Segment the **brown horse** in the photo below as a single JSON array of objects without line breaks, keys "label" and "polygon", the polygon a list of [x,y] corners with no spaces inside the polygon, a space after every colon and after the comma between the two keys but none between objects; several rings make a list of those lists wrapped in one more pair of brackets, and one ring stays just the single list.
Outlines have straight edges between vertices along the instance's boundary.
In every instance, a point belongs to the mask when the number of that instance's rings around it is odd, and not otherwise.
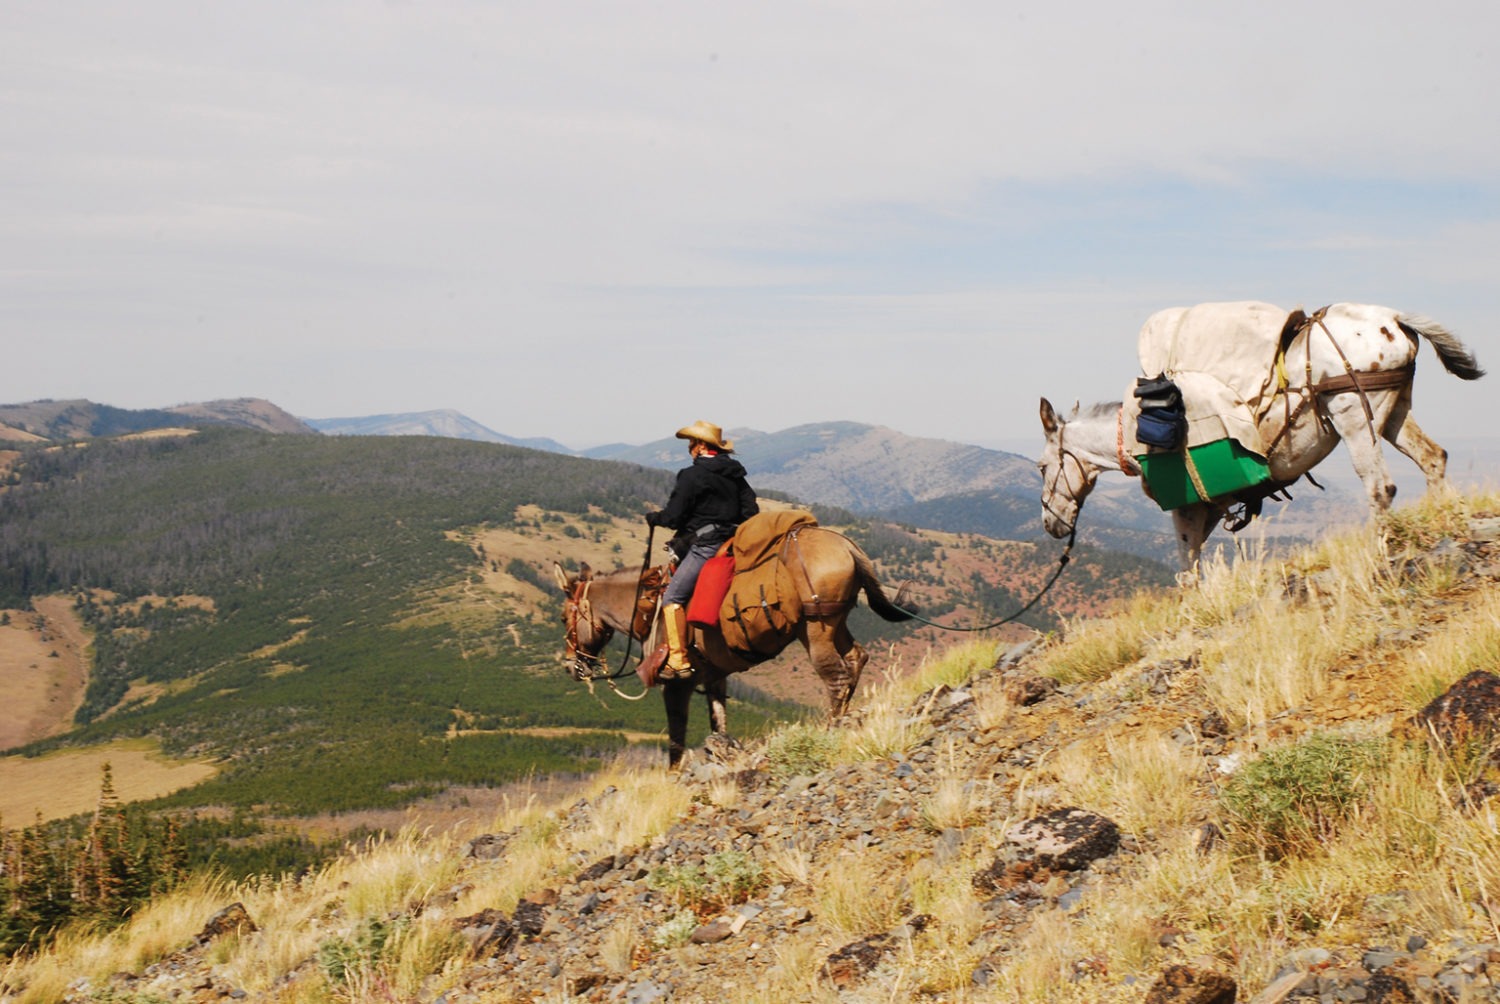
[{"label": "brown horse", "polygon": [[[676,767],[685,751],[689,707],[695,687],[701,687],[707,700],[712,732],[726,734],[727,677],[774,657],[795,640],[802,643],[827,690],[831,719],[841,717],[847,710],[868,657],[848,631],[846,619],[862,589],[872,610],[889,622],[908,621],[915,612],[906,608],[900,591],[894,601],[887,599],[870,558],[847,536],[809,524],[786,534],[777,553],[792,571],[800,604],[787,604],[795,613],[786,631],[762,641],[756,654],[731,650],[719,628],[692,627],[689,654],[695,672],[691,680],[663,681],[663,695],[668,718],[669,764]],[[643,573],[628,568],[596,575],[585,565],[572,577],[555,563],[553,572],[565,596],[566,666],[575,680],[588,680],[609,675],[601,652],[617,630],[642,643],[651,634],[653,615],[660,624],[655,605],[669,575],[665,567],[650,568]]]}]

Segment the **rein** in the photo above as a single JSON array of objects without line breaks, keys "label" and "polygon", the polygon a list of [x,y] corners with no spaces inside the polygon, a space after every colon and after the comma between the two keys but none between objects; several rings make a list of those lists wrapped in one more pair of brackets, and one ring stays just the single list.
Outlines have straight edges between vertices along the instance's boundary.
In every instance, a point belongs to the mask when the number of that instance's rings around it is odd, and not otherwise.
[{"label": "rein", "polygon": [[[581,617],[589,624],[591,635],[602,639],[600,650],[613,636],[615,629],[607,624],[601,624],[596,628],[588,595],[592,579],[580,582],[572,599],[572,610],[567,628],[574,659],[589,667],[591,675],[582,680],[592,690],[594,681],[603,681],[620,697],[632,701],[644,699],[650,688],[635,696],[621,692],[614,682],[635,674],[637,667],[629,664],[632,643],[635,639],[635,621],[641,617],[641,600],[649,570],[655,526],[649,526],[641,573],[637,578],[636,589],[631,609],[631,621],[626,633],[626,646],[619,668],[609,673],[607,662],[602,655],[585,652],[578,641],[578,624]],[[643,659],[644,655],[644,642],[655,616],[647,615],[642,633]],[[658,610],[661,602],[659,595],[655,605]],[[604,672],[596,672],[601,666]]]},{"label": "rein", "polygon": [[[648,523],[648,532],[641,571],[637,581],[635,594],[631,609],[631,622],[630,629],[626,631],[626,641],[625,650],[619,668],[612,674],[607,675],[604,679],[612,681],[624,678],[635,673],[635,667],[629,666],[631,644],[634,640],[635,619],[639,616],[640,603],[646,577],[649,570],[655,526]],[[645,639],[650,627],[649,618],[642,634],[642,658],[637,664],[645,658]]]}]

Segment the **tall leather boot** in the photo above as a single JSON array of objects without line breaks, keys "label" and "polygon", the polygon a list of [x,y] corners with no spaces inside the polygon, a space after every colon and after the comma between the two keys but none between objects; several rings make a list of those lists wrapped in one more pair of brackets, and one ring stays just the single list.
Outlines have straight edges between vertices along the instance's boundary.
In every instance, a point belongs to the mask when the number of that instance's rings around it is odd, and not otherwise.
[{"label": "tall leather boot", "polygon": [[659,672],[659,677],[670,680],[678,680],[691,678],[693,671],[687,655],[687,626],[685,605],[671,604],[663,607],[663,621],[668,649],[668,656],[665,664]]}]

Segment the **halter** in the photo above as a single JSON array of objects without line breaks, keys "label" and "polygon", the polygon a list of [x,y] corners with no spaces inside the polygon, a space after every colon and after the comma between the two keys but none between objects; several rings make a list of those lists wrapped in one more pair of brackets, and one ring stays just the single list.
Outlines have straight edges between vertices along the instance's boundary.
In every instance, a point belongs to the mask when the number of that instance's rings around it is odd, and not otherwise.
[{"label": "halter", "polygon": [[1049,485],[1045,486],[1042,501],[1043,509],[1057,521],[1067,526],[1070,537],[1075,533],[1078,515],[1081,511],[1081,502],[1077,503],[1072,519],[1066,518],[1049,504],[1049,499],[1055,496],[1059,481],[1064,481],[1072,492],[1073,487],[1070,479],[1064,479],[1065,461],[1070,459],[1077,468],[1085,484],[1088,480],[1086,467],[1081,459],[1063,446],[1063,433],[1066,423],[1059,422],[1057,432],[1057,443],[1059,458],[1057,469]]}]

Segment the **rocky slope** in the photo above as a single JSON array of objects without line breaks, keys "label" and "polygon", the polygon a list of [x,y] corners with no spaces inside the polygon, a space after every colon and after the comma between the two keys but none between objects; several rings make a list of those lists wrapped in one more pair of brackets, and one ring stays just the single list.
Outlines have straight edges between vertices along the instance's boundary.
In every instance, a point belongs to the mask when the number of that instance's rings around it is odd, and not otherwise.
[{"label": "rocky slope", "polygon": [[[1269,719],[1232,728],[1204,695],[1203,676],[1213,648],[1213,629],[1187,630],[1196,648],[1181,658],[1141,658],[1097,682],[1064,683],[1039,672],[1057,640],[970,645],[948,660],[970,666],[894,709],[882,727],[901,734],[852,761],[819,755],[821,730],[792,730],[750,750],[712,742],[676,780],[690,797],[686,807],[660,835],[537,871],[520,897],[474,909],[473,891],[538,839],[538,830],[520,827],[469,839],[437,884],[376,923],[435,926],[457,934],[464,949],[418,987],[334,981],[334,998],[458,1003],[499,1001],[994,1001],[1049,1000],[1219,1004],[1237,1001],[1500,1001],[1500,932],[1484,918],[1455,930],[1382,928],[1373,905],[1358,924],[1288,925],[1266,939],[1278,956],[1259,969],[1226,956],[1209,929],[1164,921],[1130,967],[1080,934],[1090,917],[1135,894],[1141,864],[1165,845],[1173,828],[1191,830],[1188,858],[1226,854],[1215,792],[1229,772],[1262,749],[1335,727],[1405,735],[1414,715],[1392,667],[1433,647],[1444,626],[1492,616],[1500,589],[1500,515],[1472,516],[1462,533],[1395,557],[1375,577],[1440,574],[1442,587],[1411,600],[1419,615],[1332,666],[1329,686]],[[1145,826],[1073,804],[1054,764],[1092,748],[1100,759],[1128,744],[1156,744],[1201,765],[1195,805]],[[177,952],[100,984],[75,980],[66,1000],[310,1000],[308,986],[329,980],[328,956],[304,959],[269,989],[248,989],[223,966],[223,916]],[[558,810],[546,823],[546,839],[566,844],[630,803],[637,793],[613,786]],[[1482,670],[1468,684],[1480,700],[1430,704],[1432,734],[1447,734],[1457,710],[1472,725],[1492,722],[1500,708],[1500,678]],[[1282,606],[1314,609],[1347,572],[1327,569],[1287,575]],[[228,925],[241,940],[273,939],[282,918],[230,911]],[[361,921],[347,903],[317,918],[330,935],[354,945]],[[1463,793],[1478,825],[1494,827],[1490,784]],[[1027,954],[1055,954],[1053,971],[1029,984],[1015,974],[1030,964]],[[869,730],[883,711],[874,701],[849,730]]]}]

